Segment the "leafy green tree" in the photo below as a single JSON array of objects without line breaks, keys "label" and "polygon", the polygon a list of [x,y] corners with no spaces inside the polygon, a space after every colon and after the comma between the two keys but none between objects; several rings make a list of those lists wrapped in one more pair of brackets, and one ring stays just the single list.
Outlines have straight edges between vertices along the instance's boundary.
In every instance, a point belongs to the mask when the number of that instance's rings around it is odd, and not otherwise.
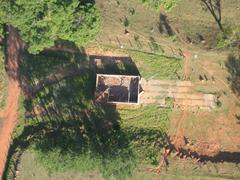
[{"label": "leafy green tree", "polygon": [[1,0],[0,13],[1,16],[0,20],[0,24],[8,23],[14,26],[18,29],[23,40],[27,42],[29,46],[29,52],[33,53],[37,53],[46,48],[53,46],[55,41],[58,39],[62,39],[67,40],[74,42],[79,46],[83,46],[95,37],[98,32],[100,28],[101,21],[101,17],[99,12],[92,1],[88,0]]}]

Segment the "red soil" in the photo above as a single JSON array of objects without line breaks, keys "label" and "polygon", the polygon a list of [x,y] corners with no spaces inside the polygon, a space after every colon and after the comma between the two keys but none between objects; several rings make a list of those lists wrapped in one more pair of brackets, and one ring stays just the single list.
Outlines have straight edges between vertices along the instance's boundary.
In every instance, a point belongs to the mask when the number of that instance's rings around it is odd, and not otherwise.
[{"label": "red soil", "polygon": [[18,63],[21,56],[21,51],[24,47],[24,45],[19,36],[14,28],[10,27],[8,27],[9,34],[7,40],[7,51],[8,57],[7,62],[7,66],[9,78],[8,85],[8,94],[6,102],[6,105],[4,109],[0,114],[3,120],[3,124],[2,129],[0,133],[0,177],[4,176],[3,175],[4,170],[9,148],[11,143],[11,136],[17,122],[18,112],[18,102],[20,94],[20,89],[18,81]]}]

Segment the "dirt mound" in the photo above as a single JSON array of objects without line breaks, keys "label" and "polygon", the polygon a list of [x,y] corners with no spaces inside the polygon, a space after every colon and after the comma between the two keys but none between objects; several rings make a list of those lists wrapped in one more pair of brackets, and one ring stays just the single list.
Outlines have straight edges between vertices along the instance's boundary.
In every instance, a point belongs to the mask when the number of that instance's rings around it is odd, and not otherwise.
[{"label": "dirt mound", "polygon": [[170,140],[170,141],[171,144],[178,153],[182,153],[186,151],[187,152],[186,156],[187,155],[191,156],[191,154],[198,154],[198,156],[206,156],[213,157],[217,155],[221,150],[220,145],[217,143],[212,141],[208,142],[199,142],[195,143],[188,138],[184,136],[180,136],[176,137],[172,137]]}]

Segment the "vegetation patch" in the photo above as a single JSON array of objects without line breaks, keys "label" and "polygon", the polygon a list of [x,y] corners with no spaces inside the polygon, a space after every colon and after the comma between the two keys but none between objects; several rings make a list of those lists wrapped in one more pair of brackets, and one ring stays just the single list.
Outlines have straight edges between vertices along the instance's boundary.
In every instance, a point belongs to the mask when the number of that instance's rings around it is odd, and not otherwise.
[{"label": "vegetation patch", "polygon": [[4,107],[7,93],[7,77],[5,69],[5,62],[3,49],[0,45],[0,109],[2,109]]},{"label": "vegetation patch", "polygon": [[130,51],[129,53],[132,58],[136,64],[142,77],[148,79],[170,79],[168,80],[175,79],[179,79],[181,76],[181,66],[182,62],[181,59],[176,58],[172,57],[166,57],[166,56],[142,52]]},{"label": "vegetation patch", "polygon": [[[143,106],[138,109],[132,110],[119,110],[114,107],[97,105],[93,103],[95,82],[95,73],[85,65],[89,63],[86,57],[78,53],[73,53],[50,51],[46,51],[37,55],[30,55],[26,64],[21,64],[21,77],[26,87],[24,88],[26,96],[22,103],[22,108],[24,112],[21,123],[16,131],[12,149],[13,155],[8,159],[16,158],[16,151],[23,151],[28,148],[35,154],[37,162],[50,173],[71,171],[80,172],[100,171],[104,178],[116,177],[118,179],[125,179],[130,176],[139,163],[154,164],[158,164],[159,152],[165,143],[166,132],[168,127],[170,109],[162,109],[155,105],[147,106]],[[15,164],[10,162],[9,169]]]},{"label": "vegetation patch", "polygon": [[141,0],[142,2],[143,3],[148,7],[155,10],[159,10],[161,6],[164,7],[165,10],[169,11],[174,7],[175,7],[178,0]]},{"label": "vegetation patch", "polygon": [[101,22],[101,16],[98,10],[95,6],[94,1],[84,1],[74,0],[70,1],[64,0],[60,2],[60,1],[51,0],[47,1],[41,1],[35,0],[30,3],[27,1],[16,1],[12,2],[5,0],[1,2],[0,12],[1,16],[0,20],[0,24],[10,24],[17,28],[20,32],[20,34],[24,41],[28,43],[30,52],[36,54],[40,52],[44,49],[54,46],[54,42],[59,39],[68,40],[74,42],[80,46],[84,46],[90,41],[94,39],[100,28]]},{"label": "vegetation patch", "polygon": [[169,123],[169,116],[171,112],[171,109],[167,109],[161,108],[156,105],[148,105],[146,106],[141,106],[140,108],[133,110],[121,110],[119,111],[121,119],[121,126],[123,131],[127,134],[130,145],[134,148],[132,148],[136,155],[139,159],[144,160],[140,163],[146,162],[144,163],[155,165],[159,162],[159,154],[161,150],[166,144],[166,140]]},{"label": "vegetation patch", "polygon": [[222,32],[222,31],[217,34],[217,48],[222,49],[220,48],[232,47],[236,47],[238,45],[240,38],[240,28],[238,27],[234,27],[231,25],[226,25],[228,24],[224,25],[224,32]]}]

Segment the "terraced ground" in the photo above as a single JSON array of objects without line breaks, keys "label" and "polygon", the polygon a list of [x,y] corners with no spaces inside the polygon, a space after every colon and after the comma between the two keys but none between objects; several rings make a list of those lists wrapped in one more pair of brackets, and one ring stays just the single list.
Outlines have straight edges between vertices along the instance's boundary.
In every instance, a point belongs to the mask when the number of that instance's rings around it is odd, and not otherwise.
[{"label": "terraced ground", "polygon": [[159,80],[147,80],[143,79],[142,78],[141,83],[143,90],[144,91],[140,97],[141,103],[145,104],[154,103],[162,105],[166,105],[166,102],[165,102],[167,98],[172,98],[175,107],[184,108],[186,108],[184,103],[187,99],[189,102],[187,106],[191,109],[203,109],[207,110],[208,109],[210,110],[216,108],[216,98],[214,94],[206,94],[197,92],[193,90],[194,84],[190,81],[181,81]]}]

